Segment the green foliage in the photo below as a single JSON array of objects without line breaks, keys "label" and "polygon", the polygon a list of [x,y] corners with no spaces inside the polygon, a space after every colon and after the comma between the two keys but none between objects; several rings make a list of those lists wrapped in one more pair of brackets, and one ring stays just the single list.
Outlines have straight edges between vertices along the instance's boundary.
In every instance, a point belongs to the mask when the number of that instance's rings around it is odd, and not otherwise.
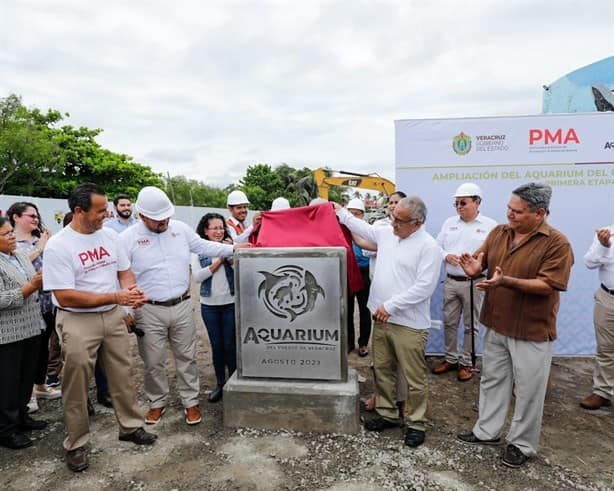
[{"label": "green foliage", "polygon": [[27,109],[17,95],[11,95],[4,99],[0,99],[0,169],[2,173],[0,180],[0,193],[60,198],[67,197],[71,189],[82,182],[92,182],[102,185],[109,196],[124,192],[135,197],[141,187],[149,185],[163,187],[161,176],[148,167],[134,162],[131,157],[102,148],[95,139],[103,130],[83,127],[75,128],[69,125],[57,127],[64,117],[59,111],[48,110],[45,114],[38,109]]},{"label": "green foliage", "polygon": [[167,180],[165,190],[176,205],[212,207],[215,208],[226,208],[226,198],[227,192],[223,189],[218,188],[206,185],[199,181],[187,178],[183,176],[175,176]]}]

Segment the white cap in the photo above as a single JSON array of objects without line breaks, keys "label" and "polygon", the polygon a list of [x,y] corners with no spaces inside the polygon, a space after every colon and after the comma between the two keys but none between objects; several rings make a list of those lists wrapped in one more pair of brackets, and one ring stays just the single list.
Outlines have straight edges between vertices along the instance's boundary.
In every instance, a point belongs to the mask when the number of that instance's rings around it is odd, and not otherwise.
[{"label": "white cap", "polygon": [[245,204],[249,204],[249,200],[243,191],[238,190],[234,190],[228,194],[227,201],[227,206],[231,206]]},{"label": "white cap", "polygon": [[362,200],[358,198],[354,198],[352,199],[351,199],[346,207],[346,208],[351,209],[356,209],[365,212],[365,208],[364,204]]},{"label": "white cap", "polygon": [[164,220],[174,215],[175,209],[165,192],[158,188],[152,186],[148,186],[141,189],[138,195],[135,207],[138,213],[153,220]]},{"label": "white cap", "polygon": [[328,200],[325,199],[320,197],[315,197],[317,198],[313,198],[309,203],[309,206],[316,206],[321,204],[328,203]]},{"label": "white cap", "polygon": [[291,208],[289,201],[286,198],[282,197],[278,197],[273,200],[271,207],[271,211],[287,209]]},{"label": "white cap", "polygon": [[482,197],[482,191],[479,186],[473,183],[464,183],[459,186],[453,196],[454,197],[462,197],[475,196]]}]

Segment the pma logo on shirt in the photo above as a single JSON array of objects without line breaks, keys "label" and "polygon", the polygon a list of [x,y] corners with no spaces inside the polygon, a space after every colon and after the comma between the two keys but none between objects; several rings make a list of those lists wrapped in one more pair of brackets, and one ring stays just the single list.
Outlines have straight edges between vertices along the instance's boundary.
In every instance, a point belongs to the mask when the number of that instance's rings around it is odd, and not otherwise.
[{"label": "pma logo on shirt", "polygon": [[258,287],[258,296],[263,297],[266,308],[274,315],[281,318],[290,318],[290,323],[298,317],[314,309],[319,293],[325,298],[324,290],[317,282],[313,274],[299,266],[291,265],[284,265],[271,272],[265,271],[259,271],[265,278]]},{"label": "pma logo on shirt", "polygon": [[139,239],[137,240],[137,244],[140,246],[146,246],[150,244],[150,243],[149,239],[145,238],[146,239]]}]

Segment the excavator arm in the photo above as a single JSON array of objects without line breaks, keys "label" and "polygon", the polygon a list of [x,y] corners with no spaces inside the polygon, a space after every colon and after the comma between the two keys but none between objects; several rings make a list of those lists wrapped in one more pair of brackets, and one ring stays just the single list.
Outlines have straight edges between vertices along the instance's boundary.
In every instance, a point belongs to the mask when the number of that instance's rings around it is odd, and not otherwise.
[{"label": "excavator arm", "polygon": [[319,168],[314,171],[314,181],[318,191],[318,196],[324,199],[328,200],[330,186],[343,186],[375,190],[383,193],[388,196],[395,192],[395,184],[391,181],[375,174],[361,174],[344,171],[335,171],[323,168]]}]

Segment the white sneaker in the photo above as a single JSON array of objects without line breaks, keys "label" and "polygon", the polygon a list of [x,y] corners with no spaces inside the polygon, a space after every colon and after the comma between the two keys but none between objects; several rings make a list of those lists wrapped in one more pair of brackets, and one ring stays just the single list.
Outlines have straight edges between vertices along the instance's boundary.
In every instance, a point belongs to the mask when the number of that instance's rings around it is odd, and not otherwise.
[{"label": "white sneaker", "polygon": [[31,399],[27,405],[28,409],[28,414],[31,414],[36,412],[40,409],[39,408],[37,401],[36,396],[32,395]]},{"label": "white sneaker", "polygon": [[34,395],[38,398],[50,400],[61,398],[61,390],[59,389],[53,388],[46,385],[42,385],[40,386],[35,386],[34,391]]}]

